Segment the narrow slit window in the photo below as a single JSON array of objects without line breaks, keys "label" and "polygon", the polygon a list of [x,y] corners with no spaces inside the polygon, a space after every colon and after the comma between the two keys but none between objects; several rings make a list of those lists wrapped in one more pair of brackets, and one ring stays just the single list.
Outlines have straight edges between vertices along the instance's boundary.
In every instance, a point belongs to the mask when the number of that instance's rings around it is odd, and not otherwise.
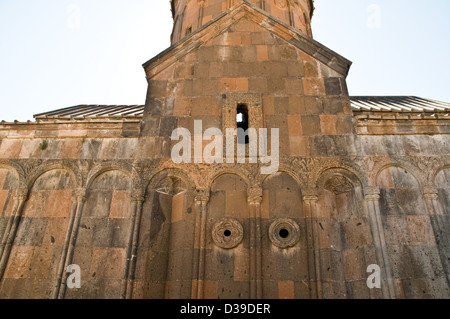
[{"label": "narrow slit window", "polygon": [[[237,107],[236,120],[237,124],[237,128],[241,128],[245,132],[248,130],[249,126],[249,122],[248,109],[247,105],[243,104],[239,104]],[[238,143],[241,144],[247,144],[249,143],[249,139],[248,135],[249,134],[245,135],[238,134]]]},{"label": "narrow slit window", "polygon": [[186,36],[190,34],[191,32],[192,34],[192,26],[188,26],[190,27],[186,28],[185,35]]}]

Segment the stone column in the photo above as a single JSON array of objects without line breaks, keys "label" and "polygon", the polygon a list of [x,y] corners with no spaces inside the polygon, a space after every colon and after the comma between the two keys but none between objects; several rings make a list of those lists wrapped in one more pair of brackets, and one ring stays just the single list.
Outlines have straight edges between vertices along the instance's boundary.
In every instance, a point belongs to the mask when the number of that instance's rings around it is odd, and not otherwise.
[{"label": "stone column", "polygon": [[429,215],[432,227],[438,248],[441,261],[446,274],[448,284],[450,285],[450,265],[449,261],[450,255],[450,239],[449,235],[450,231],[450,226],[448,221],[448,217],[445,212],[439,200],[439,193],[437,188],[433,186],[425,186],[423,192],[424,199],[428,215]]},{"label": "stone column", "polygon": [[68,275],[65,271],[72,262],[79,226],[83,210],[84,204],[86,200],[86,189],[77,189],[73,191],[73,200],[75,204],[75,212],[71,218],[70,225],[69,223],[63,255],[64,260],[60,264],[60,268],[62,268],[61,276],[61,280],[59,280],[59,289],[56,289],[54,293],[54,298],[63,299],[66,291],[66,282]]},{"label": "stone column", "polygon": [[[13,208],[11,214],[8,219],[8,222],[2,236],[0,244],[0,260],[2,260],[3,253],[4,253],[7,246],[8,241],[11,231],[15,232],[14,225],[17,227],[21,217],[24,204],[28,197],[28,189],[24,188],[16,190],[16,194],[13,198]],[[1,270],[0,273],[1,274]]]},{"label": "stone column", "polygon": [[322,283],[320,267],[320,250],[318,228],[319,219],[317,203],[318,201],[318,190],[313,188],[302,189],[303,210],[305,218],[307,231],[308,259],[308,266],[311,274],[312,269],[314,275],[310,275],[311,290],[311,297],[315,296],[318,300],[323,298],[322,291]]},{"label": "stone column", "polygon": [[383,298],[387,299],[391,299],[395,298],[394,286],[389,261],[385,239],[384,231],[382,222],[379,203],[380,195],[380,189],[377,187],[366,187],[364,190],[366,204],[367,204],[370,226],[372,233],[376,251],[376,255],[377,261],[382,271],[384,278],[381,286]]},{"label": "stone column", "polygon": [[12,213],[8,220],[8,223],[5,230],[2,240],[0,248],[0,281],[4,274],[9,257],[12,246],[14,241],[21,218],[24,205],[28,197],[28,189],[18,189],[16,194],[13,199],[14,200],[13,209]]},{"label": "stone column", "polygon": [[204,291],[205,260],[206,238],[206,225],[207,207],[210,196],[210,189],[197,189],[194,198],[195,206],[194,206],[196,218],[194,233],[193,265],[192,284],[192,299],[203,299]]},{"label": "stone column", "polygon": [[122,288],[122,298],[131,299],[132,297],[134,279],[136,266],[138,245],[140,228],[141,222],[142,210],[142,206],[145,199],[145,189],[134,189],[131,194],[131,203],[132,219],[130,229],[126,261],[124,271],[124,282]]},{"label": "stone column", "polygon": [[61,287],[62,279],[64,275],[66,262],[68,251],[70,244],[70,240],[76,213],[78,204],[78,192],[80,191],[75,190],[72,195],[72,206],[68,226],[66,233],[65,241],[63,249],[61,254],[60,261],[58,266],[57,279],[53,293],[53,299],[57,299],[59,295]]},{"label": "stone column", "polygon": [[262,192],[262,188],[252,188],[248,190],[248,199],[250,216],[250,299],[262,299],[263,292],[262,281],[262,254],[261,231],[261,212]]}]

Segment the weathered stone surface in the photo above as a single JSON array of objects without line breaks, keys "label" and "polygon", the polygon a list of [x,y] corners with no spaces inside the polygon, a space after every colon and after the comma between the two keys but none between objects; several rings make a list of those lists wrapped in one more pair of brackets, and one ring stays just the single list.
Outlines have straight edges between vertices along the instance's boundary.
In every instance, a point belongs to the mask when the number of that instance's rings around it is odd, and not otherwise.
[{"label": "weathered stone surface", "polygon": [[[265,2],[265,7],[257,9],[261,1],[177,1],[173,46],[144,65],[149,84],[144,115],[133,117],[40,118],[36,123],[0,123],[0,237],[1,243],[0,298],[340,298],[448,298],[450,277],[449,253],[450,165],[447,121],[444,116],[415,115],[391,112],[352,112],[345,81],[350,62],[310,39],[310,1],[280,6],[283,1]],[[260,174],[261,163],[225,163],[221,164],[187,163],[175,164],[171,159],[171,149],[177,143],[169,138],[174,128],[187,128],[193,135],[194,121],[201,120],[203,128],[236,128],[237,107],[247,106],[251,128],[279,128],[280,167],[275,175]],[[78,264],[81,270],[82,288],[66,289],[63,265]],[[368,289],[368,265],[379,265],[382,271],[382,289]],[[224,219],[231,220],[221,231],[219,245],[214,230]],[[233,240],[237,228],[242,236],[230,246],[222,241]],[[9,217],[13,215],[20,216],[16,223]],[[203,150],[210,142],[202,141]]]}]

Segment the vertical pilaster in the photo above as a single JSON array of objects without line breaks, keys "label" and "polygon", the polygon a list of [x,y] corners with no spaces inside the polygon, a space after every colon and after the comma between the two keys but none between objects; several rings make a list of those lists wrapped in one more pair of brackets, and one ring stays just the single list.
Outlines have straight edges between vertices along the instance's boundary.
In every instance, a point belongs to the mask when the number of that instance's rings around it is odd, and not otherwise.
[{"label": "vertical pilaster", "polygon": [[450,228],[448,218],[439,200],[439,193],[437,188],[433,186],[425,186],[423,192],[423,196],[426,206],[427,212],[430,218],[431,223],[443,268],[444,268],[448,284],[450,285],[450,265],[449,261],[450,255],[450,236],[449,238]]},{"label": "vertical pilaster", "polygon": [[[318,300],[323,298],[322,289],[322,283],[320,267],[320,251],[318,227],[318,209],[317,205],[318,201],[318,191],[314,188],[310,188],[308,189],[302,189],[303,211],[306,219],[308,254],[308,264],[310,271],[311,292],[311,297],[315,296]],[[314,271],[314,275],[311,275],[312,270]]]},{"label": "vertical pilaster", "polygon": [[380,189],[377,187],[367,187],[364,189],[365,199],[368,210],[370,226],[371,228],[376,251],[376,257],[378,262],[381,267],[384,276],[382,285],[381,286],[383,298],[387,299],[391,299],[395,298],[395,293],[391,270],[388,256],[380,210],[379,202],[380,196]]},{"label": "vertical pilaster", "polygon": [[192,299],[203,299],[204,295],[204,291],[205,261],[206,237],[206,227],[207,207],[210,197],[210,189],[197,189],[194,198],[194,206],[196,217],[194,236],[193,272],[192,277]]},{"label": "vertical pilaster", "polygon": [[204,0],[199,0],[198,2],[199,6],[198,21],[198,28],[200,28],[203,24],[204,7]]},{"label": "vertical pilaster", "polygon": [[79,226],[83,210],[84,204],[86,200],[86,189],[76,189],[73,193],[73,200],[76,206],[74,216],[70,219],[72,219],[71,225],[69,225],[67,234],[65,247],[63,255],[65,256],[64,261],[60,263],[60,268],[59,266],[61,277],[60,275],[61,280],[59,280],[59,289],[56,289],[54,293],[54,297],[60,299],[64,299],[65,294],[66,290],[66,282],[68,275],[65,271],[72,262]]},{"label": "vertical pilaster", "polygon": [[294,3],[293,5],[292,1],[288,1],[289,16],[289,20],[290,26],[294,26],[294,20],[293,11],[294,11],[293,7]]},{"label": "vertical pilaster", "polygon": [[135,274],[139,236],[142,212],[142,206],[145,199],[145,189],[134,189],[131,194],[131,202],[132,220],[130,228],[128,245],[127,250],[127,254],[125,266],[124,271],[124,282],[122,288],[122,298],[130,299],[132,298],[134,278]]},{"label": "vertical pilaster", "polygon": [[0,281],[4,274],[11,250],[17,231],[21,218],[24,205],[28,197],[28,189],[18,189],[14,197],[13,210],[8,220],[7,226],[4,233],[1,244],[0,249]]},{"label": "vertical pilaster", "polygon": [[250,216],[250,299],[262,299],[263,295],[262,290],[262,255],[261,232],[261,212],[262,192],[262,188],[252,188],[248,190],[248,199]]},{"label": "vertical pilaster", "polygon": [[72,204],[71,211],[69,219],[68,227],[66,233],[64,246],[61,255],[58,267],[57,278],[54,291],[53,292],[53,299],[57,299],[59,295],[61,287],[62,279],[64,274],[66,262],[68,251],[70,244],[70,240],[72,232],[76,214],[78,203],[78,198],[76,190],[72,196]]}]

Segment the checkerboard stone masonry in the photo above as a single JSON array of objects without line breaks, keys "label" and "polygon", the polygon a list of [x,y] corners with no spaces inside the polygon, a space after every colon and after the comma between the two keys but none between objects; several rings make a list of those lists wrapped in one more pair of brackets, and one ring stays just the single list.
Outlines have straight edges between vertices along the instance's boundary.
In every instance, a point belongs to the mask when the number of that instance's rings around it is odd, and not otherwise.
[{"label": "checkerboard stone masonry", "polygon": [[[123,115],[38,117],[36,122],[0,123],[0,298],[385,298],[449,298],[450,258],[450,156],[449,122],[443,111],[432,117],[426,112],[378,112],[352,109],[345,80],[352,63],[314,40],[310,28],[313,6],[310,0],[219,1],[172,0],[174,27],[171,47],[143,65],[148,84],[144,113],[138,116]],[[280,171],[272,175],[260,175],[260,164],[175,164],[171,159],[171,133],[176,128],[193,129],[195,120],[202,120],[203,128],[236,128],[236,109],[241,103],[248,107],[250,127],[280,129]],[[72,263],[81,268],[81,289],[69,289],[65,283],[68,274],[64,271]],[[369,289],[366,284],[370,264],[380,265],[383,284],[380,289]],[[231,240],[234,245],[217,245],[213,236]],[[217,225],[230,225],[222,234],[212,234]]]}]

